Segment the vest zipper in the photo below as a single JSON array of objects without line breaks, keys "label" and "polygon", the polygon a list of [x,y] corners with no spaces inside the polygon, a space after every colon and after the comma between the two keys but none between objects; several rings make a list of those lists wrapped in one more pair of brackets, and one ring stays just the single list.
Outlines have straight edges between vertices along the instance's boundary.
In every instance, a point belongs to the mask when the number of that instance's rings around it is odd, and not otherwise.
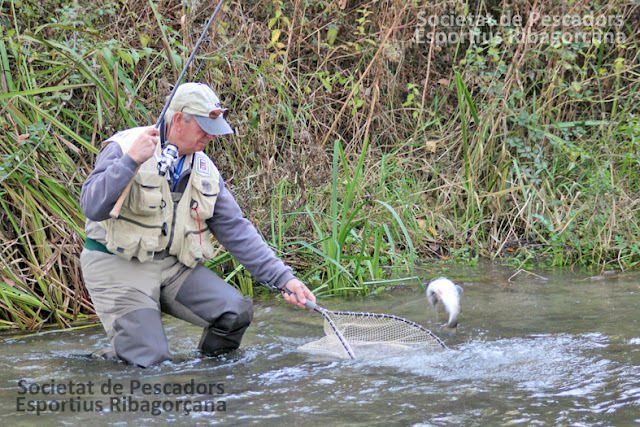
[{"label": "vest zipper", "polygon": [[120,216],[119,219],[129,222],[141,227],[151,229],[158,228],[162,229],[164,227],[162,226],[149,225],[141,223],[132,219]]},{"label": "vest zipper", "polygon": [[179,201],[177,202],[173,202],[174,205],[173,210],[172,221],[170,235],[168,243],[166,247],[167,250],[170,250],[173,241],[175,229],[175,225],[177,216],[176,214]]}]

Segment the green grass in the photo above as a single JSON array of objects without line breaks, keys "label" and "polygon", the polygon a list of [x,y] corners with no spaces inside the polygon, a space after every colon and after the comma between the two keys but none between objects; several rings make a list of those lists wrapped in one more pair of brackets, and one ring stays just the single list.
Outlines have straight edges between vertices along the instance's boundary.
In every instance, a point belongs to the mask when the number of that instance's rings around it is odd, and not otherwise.
[{"label": "green grass", "polygon": [[[626,41],[597,44],[561,41],[512,44],[505,38],[437,45],[415,43],[414,34],[417,14],[529,14],[525,4],[516,10],[502,1],[475,1],[438,5],[424,1],[391,8],[377,2],[353,4],[341,11],[334,2],[321,3],[305,0],[291,3],[253,1],[226,4],[214,29],[215,39],[206,41],[196,56],[188,78],[211,83],[228,107],[236,135],[218,139],[208,151],[249,217],[276,252],[319,294],[368,294],[413,274],[414,261],[428,256],[474,263],[481,256],[521,265],[539,262],[561,266],[580,265],[596,270],[640,268],[640,120],[639,5],[610,0],[595,5],[584,0],[572,1],[570,10],[621,16]],[[150,0],[127,2],[26,3],[7,0],[0,11],[0,312],[0,326],[36,329],[50,322],[62,326],[93,312],[81,275],[78,258],[84,240],[83,217],[78,205],[79,192],[103,140],[121,128],[153,123],[208,14],[196,7],[150,13]],[[220,247],[218,255],[208,266],[249,295],[254,291],[251,276]],[[563,2],[541,2],[539,13],[552,16],[568,13]],[[549,29],[536,23],[529,31],[542,36]]]}]

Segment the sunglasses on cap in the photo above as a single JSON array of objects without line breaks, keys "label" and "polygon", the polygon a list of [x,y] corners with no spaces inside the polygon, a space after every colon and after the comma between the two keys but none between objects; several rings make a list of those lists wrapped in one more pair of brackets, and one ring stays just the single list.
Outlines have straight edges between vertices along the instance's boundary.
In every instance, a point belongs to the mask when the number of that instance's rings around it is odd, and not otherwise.
[{"label": "sunglasses on cap", "polygon": [[[222,115],[223,117],[227,117],[228,115],[228,109],[217,109],[219,110],[214,110],[209,113],[208,117],[211,119],[216,119]],[[181,111],[182,112],[186,106],[182,108]]]}]

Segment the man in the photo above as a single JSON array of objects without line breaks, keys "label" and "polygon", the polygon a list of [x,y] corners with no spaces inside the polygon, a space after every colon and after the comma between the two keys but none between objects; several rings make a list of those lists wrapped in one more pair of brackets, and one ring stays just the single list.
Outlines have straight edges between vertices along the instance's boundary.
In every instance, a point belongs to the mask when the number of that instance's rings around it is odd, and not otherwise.
[{"label": "man", "polygon": [[[315,297],[304,284],[295,278],[290,268],[276,257],[241,211],[212,162],[202,151],[215,136],[233,133],[224,118],[218,97],[210,87],[201,83],[185,83],[178,87],[159,130],[152,126],[129,129],[118,133],[106,140],[91,173],[82,188],[81,207],[86,216],[86,244],[81,256],[83,276],[97,313],[111,341],[110,357],[114,355],[129,363],[145,367],[171,359],[161,319],[161,311],[205,328],[199,346],[203,353],[213,355],[239,347],[241,339],[253,316],[252,301],[201,264],[214,256],[211,234],[258,280],[293,292],[284,296],[286,301],[303,308],[306,298],[315,302]],[[165,176],[159,175],[157,167],[162,148],[159,140],[177,146],[179,157]],[[133,183],[116,220],[108,215],[125,188],[133,178]]]}]

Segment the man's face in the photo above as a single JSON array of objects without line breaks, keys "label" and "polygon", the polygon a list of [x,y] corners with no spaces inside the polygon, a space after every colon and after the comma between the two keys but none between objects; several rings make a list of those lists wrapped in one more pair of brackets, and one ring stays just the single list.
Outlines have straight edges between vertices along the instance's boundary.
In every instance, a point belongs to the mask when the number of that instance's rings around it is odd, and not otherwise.
[{"label": "man's face", "polygon": [[215,136],[208,134],[203,130],[201,129],[196,120],[186,121],[183,114],[179,112],[177,112],[173,119],[169,135],[169,140],[178,147],[179,155],[185,155],[192,154],[199,151],[203,151],[209,142],[213,140]]}]

